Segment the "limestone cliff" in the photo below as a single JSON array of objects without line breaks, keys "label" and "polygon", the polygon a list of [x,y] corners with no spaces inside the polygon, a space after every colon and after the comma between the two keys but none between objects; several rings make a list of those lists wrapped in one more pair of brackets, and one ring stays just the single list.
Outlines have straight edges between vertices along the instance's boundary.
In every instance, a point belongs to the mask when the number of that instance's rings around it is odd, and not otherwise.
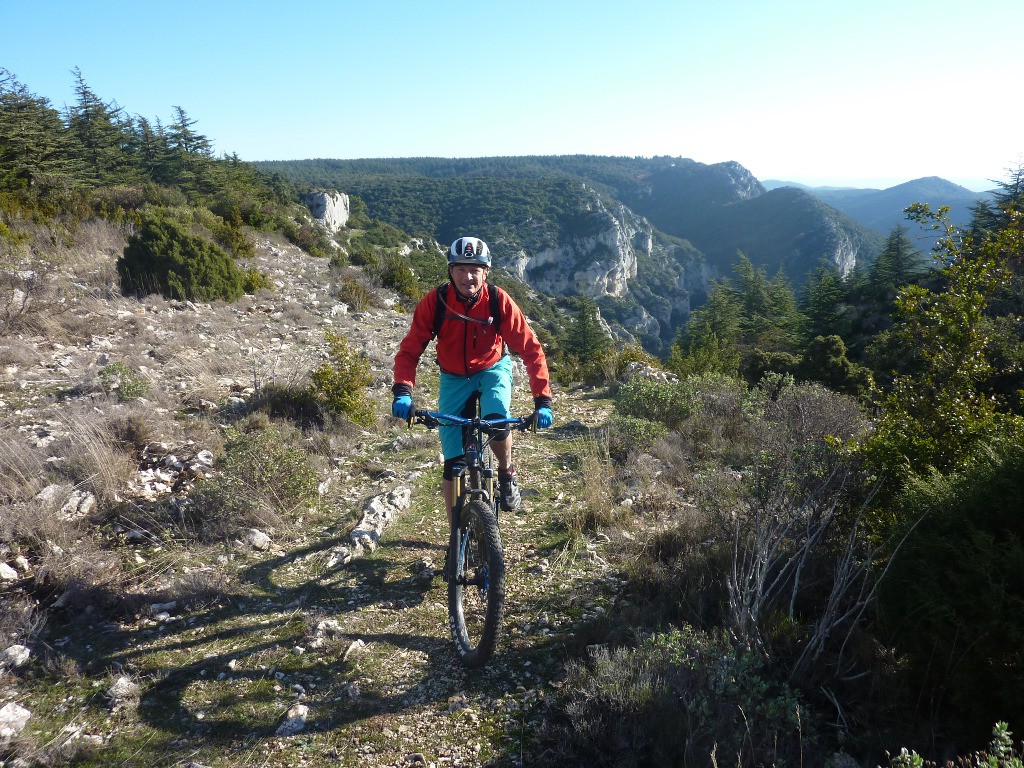
[{"label": "limestone cliff", "polygon": [[541,249],[530,255],[521,249],[513,259],[512,270],[517,276],[537,290],[550,294],[623,297],[628,291],[630,280],[636,277],[638,254],[650,254],[653,247],[653,233],[650,224],[621,204],[610,204],[592,191],[589,208],[577,218],[575,232],[567,233],[557,245]]},{"label": "limestone cliff", "polygon": [[348,195],[340,192],[317,190],[303,194],[303,201],[315,219],[325,226],[329,232],[336,233],[346,225],[350,214],[350,203]]}]

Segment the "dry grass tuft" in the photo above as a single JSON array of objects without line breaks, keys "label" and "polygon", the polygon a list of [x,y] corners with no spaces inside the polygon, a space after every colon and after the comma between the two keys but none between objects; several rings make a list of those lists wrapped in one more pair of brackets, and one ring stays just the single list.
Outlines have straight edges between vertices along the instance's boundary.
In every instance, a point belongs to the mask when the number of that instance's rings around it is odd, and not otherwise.
[{"label": "dry grass tuft", "polygon": [[569,454],[575,462],[577,474],[582,479],[580,503],[567,506],[561,513],[561,522],[568,532],[571,541],[579,541],[587,533],[621,522],[625,511],[615,506],[615,471],[609,452],[607,438],[598,432],[575,438]]},{"label": "dry grass tuft", "polygon": [[25,595],[13,594],[0,595],[0,647],[6,648],[15,643],[25,644],[30,643],[45,624],[45,616],[39,611],[37,602]]},{"label": "dry grass tuft", "polygon": [[117,501],[137,468],[135,456],[119,438],[118,433],[112,432],[110,423],[104,415],[82,411],[74,416],[67,426],[67,435],[56,443],[54,455],[61,458],[60,469],[76,486],[91,491],[101,505]]},{"label": "dry grass tuft", "polygon": [[8,504],[27,501],[36,495],[43,487],[44,457],[27,445],[22,437],[16,435],[8,437],[0,436],[0,503]]}]

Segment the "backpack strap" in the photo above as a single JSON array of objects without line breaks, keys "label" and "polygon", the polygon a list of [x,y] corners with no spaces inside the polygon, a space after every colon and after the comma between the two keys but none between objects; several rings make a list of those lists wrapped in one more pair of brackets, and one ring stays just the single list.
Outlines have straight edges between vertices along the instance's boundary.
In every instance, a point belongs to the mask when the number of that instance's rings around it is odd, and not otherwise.
[{"label": "backpack strap", "polygon": [[497,286],[493,284],[489,286],[489,307],[490,315],[493,320],[494,327],[496,335],[500,335],[501,329],[501,319],[500,290]]},{"label": "backpack strap", "polygon": [[[449,283],[445,283],[437,287],[437,299],[431,339],[436,338],[439,334],[446,314]],[[489,312],[496,334],[500,334],[501,318],[501,311],[500,290],[497,286],[489,284]]]},{"label": "backpack strap", "polygon": [[444,320],[445,312],[447,307],[446,300],[449,283],[444,283],[437,288],[437,299],[431,339],[436,338],[439,333]]}]

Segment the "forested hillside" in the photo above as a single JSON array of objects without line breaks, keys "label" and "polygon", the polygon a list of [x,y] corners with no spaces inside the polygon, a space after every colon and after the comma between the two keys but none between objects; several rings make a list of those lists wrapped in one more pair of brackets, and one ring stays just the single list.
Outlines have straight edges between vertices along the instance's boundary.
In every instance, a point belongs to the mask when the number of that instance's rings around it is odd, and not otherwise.
[{"label": "forested hillside", "polygon": [[[1024,679],[1024,168],[1012,173],[960,228],[924,200],[907,211],[938,243],[931,252],[896,227],[862,260],[869,238],[800,190],[766,190],[737,164],[593,157],[315,161],[257,166],[213,154],[195,119],[178,106],[169,122],[132,115],[76,78],[77,101],[62,112],[0,69],[0,670],[0,763],[14,765],[399,765],[564,766],[793,765],[924,766],[926,759],[1011,768],[1020,764]],[[525,509],[499,518],[508,569],[505,620],[496,656],[483,671],[461,668],[448,635],[437,434],[391,419],[391,361],[418,299],[445,276],[445,241],[468,226],[492,239],[499,255],[525,251],[517,267],[491,273],[523,306],[545,344],[554,384],[553,429],[515,437]],[[348,222],[330,230],[300,202],[307,187],[330,187],[351,195]],[[622,278],[595,296],[558,272],[572,253],[579,273]],[[439,375],[426,350],[414,393],[417,404],[436,405]],[[513,411],[529,413],[533,399],[517,379]],[[740,250],[722,264],[712,253],[719,239]]]},{"label": "forested hillside", "polygon": [[[534,228],[540,223],[547,238],[558,237],[560,227],[572,228],[571,218],[584,198],[582,183],[648,219],[656,231],[687,240],[703,253],[716,275],[726,275],[736,262],[738,250],[773,274],[780,269],[797,285],[822,262],[855,259],[863,266],[869,263],[880,249],[880,238],[831,208],[788,196],[777,199],[774,205],[749,209],[743,205],[765,194],[764,187],[738,163],[707,165],[682,157],[628,158],[584,156],[510,158],[274,161],[258,165],[309,185],[345,190],[364,199],[371,214],[414,232],[445,240],[461,227],[486,233],[509,249],[547,244],[534,238]],[[548,200],[543,210],[523,210],[518,202]],[[439,198],[446,215],[429,208]]]}]

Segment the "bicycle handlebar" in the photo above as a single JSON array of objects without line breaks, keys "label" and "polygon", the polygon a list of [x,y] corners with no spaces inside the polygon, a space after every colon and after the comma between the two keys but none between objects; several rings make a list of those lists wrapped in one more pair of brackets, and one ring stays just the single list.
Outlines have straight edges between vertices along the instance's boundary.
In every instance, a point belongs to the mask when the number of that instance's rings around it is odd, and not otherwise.
[{"label": "bicycle handlebar", "polygon": [[469,426],[480,427],[484,432],[508,426],[523,432],[535,424],[535,414],[525,417],[486,419],[479,417],[469,418],[417,409],[412,415],[410,421],[432,428],[439,426]]}]

